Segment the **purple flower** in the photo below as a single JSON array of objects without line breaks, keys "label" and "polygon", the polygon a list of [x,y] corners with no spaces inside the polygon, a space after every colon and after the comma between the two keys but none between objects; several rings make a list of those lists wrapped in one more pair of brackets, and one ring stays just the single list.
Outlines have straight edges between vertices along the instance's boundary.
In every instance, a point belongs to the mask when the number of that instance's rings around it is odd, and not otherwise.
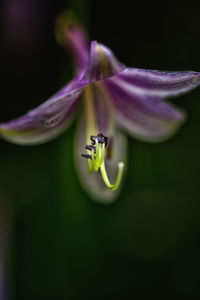
[{"label": "purple flower", "polygon": [[176,132],[185,119],[185,113],[166,101],[165,98],[177,96],[190,90],[200,85],[200,73],[191,71],[185,72],[165,72],[131,68],[126,67],[118,61],[112,51],[106,46],[95,41],[89,43],[87,35],[82,27],[76,23],[67,21],[62,15],[58,20],[57,27],[57,36],[59,41],[70,49],[74,59],[76,75],[70,82],[47,101],[35,109],[30,111],[25,115],[15,120],[0,124],[0,132],[2,137],[14,143],[26,145],[40,144],[52,139],[63,132],[70,123],[77,112],[80,120],[78,126],[75,142],[75,158],[77,170],[84,187],[96,201],[111,202],[116,196],[122,176],[126,154],[126,138],[123,131],[140,140],[151,142],[158,142],[166,140]]}]

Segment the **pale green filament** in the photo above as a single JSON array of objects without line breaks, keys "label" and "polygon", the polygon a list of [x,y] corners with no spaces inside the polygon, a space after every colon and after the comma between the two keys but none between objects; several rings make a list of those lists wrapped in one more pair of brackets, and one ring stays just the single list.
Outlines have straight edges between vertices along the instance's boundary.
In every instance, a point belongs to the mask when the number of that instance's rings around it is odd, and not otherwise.
[{"label": "pale green filament", "polygon": [[95,171],[98,171],[99,167],[98,165],[98,161],[96,156],[94,152],[94,150],[92,150],[91,155],[92,159],[93,167]]},{"label": "pale green filament", "polygon": [[93,168],[96,173],[100,168],[100,170],[102,177],[103,180],[105,184],[109,189],[113,191],[117,189],[119,186],[121,182],[123,173],[124,165],[124,163],[122,162],[118,163],[118,172],[116,180],[114,184],[111,184],[108,178],[108,177],[105,165],[105,143],[100,144],[96,138],[95,142],[97,143],[95,145],[96,149],[96,153],[94,149],[91,152],[91,159],[88,159],[88,169],[89,173],[91,173]]},{"label": "pale green filament", "polygon": [[88,171],[91,175],[92,171],[92,162],[89,158],[88,160]]},{"label": "pale green filament", "polygon": [[101,155],[99,163],[99,166],[101,166],[104,161],[105,149],[105,143],[103,143],[101,149]]},{"label": "pale green filament", "polygon": [[97,166],[99,163],[101,152],[101,147],[99,147],[98,139],[95,140],[96,144],[96,162]]}]

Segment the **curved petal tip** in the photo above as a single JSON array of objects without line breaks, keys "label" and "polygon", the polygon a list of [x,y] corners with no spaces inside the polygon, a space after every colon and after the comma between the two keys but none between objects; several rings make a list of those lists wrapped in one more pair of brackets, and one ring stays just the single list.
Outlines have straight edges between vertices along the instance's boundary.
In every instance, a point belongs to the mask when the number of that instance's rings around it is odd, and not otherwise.
[{"label": "curved petal tip", "polygon": [[95,41],[94,40],[91,44],[90,55],[89,62],[84,76],[83,77],[86,81],[91,82],[102,80],[109,77],[113,76],[117,74],[125,69],[125,66],[119,62],[111,50],[106,46],[102,44]]}]

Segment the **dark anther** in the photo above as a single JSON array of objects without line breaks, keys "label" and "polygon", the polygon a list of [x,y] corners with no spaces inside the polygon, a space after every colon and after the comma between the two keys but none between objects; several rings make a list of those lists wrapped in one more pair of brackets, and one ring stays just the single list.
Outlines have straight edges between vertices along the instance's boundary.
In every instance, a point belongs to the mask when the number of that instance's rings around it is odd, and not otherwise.
[{"label": "dark anther", "polygon": [[94,147],[95,143],[96,145],[95,136],[91,136],[90,139],[91,139],[91,143]]},{"label": "dark anther", "polygon": [[[90,151],[94,150],[94,153],[96,153],[96,140],[101,144],[105,144],[105,147],[107,147],[109,138],[105,136],[101,133],[98,133],[97,136],[93,135],[90,136],[91,144],[92,145],[86,145],[85,148]],[[92,159],[91,155],[87,154],[82,154],[82,156],[88,159]]]},{"label": "dark anther", "polygon": [[85,148],[90,151],[94,150],[95,154],[96,152],[96,147],[92,145],[86,145]]},{"label": "dark anther", "polygon": [[102,144],[104,143],[104,136],[103,138],[97,137],[98,142]]},{"label": "dark anther", "polygon": [[81,154],[82,157],[89,159],[91,159],[91,155],[87,154]]},{"label": "dark anther", "polygon": [[91,144],[94,146],[96,143],[96,139],[99,141],[97,142],[101,144],[105,143],[105,147],[107,146],[108,142],[108,137],[105,136],[101,133],[100,133],[96,136],[92,135],[90,138],[91,140]]},{"label": "dark anther", "polygon": [[104,144],[104,136],[100,136],[103,134],[98,134],[97,136],[93,136],[93,134],[90,138],[92,142],[92,145],[95,145],[96,144],[96,140],[98,140],[98,142],[102,144],[103,142]]}]

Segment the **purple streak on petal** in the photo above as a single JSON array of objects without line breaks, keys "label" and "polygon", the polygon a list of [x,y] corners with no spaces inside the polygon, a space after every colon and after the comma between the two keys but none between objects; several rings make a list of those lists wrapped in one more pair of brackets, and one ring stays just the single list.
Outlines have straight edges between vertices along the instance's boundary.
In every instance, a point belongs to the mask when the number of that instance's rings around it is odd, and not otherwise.
[{"label": "purple streak on petal", "polygon": [[84,80],[85,80],[89,82],[93,82],[107,78],[117,74],[125,69],[125,66],[118,62],[118,61],[111,50],[109,48],[102,44],[98,43],[94,40],[91,44],[90,56],[88,65],[84,77],[83,75]]},{"label": "purple streak on petal", "polygon": [[127,129],[132,135],[140,139],[148,141],[156,142],[161,141],[166,139],[174,133],[179,127],[185,119],[184,113],[178,110],[170,104],[159,99],[155,97],[140,93],[135,93],[135,91],[126,90],[116,78],[112,79],[108,79],[105,83],[111,96],[112,102],[116,110],[118,121],[121,125]]},{"label": "purple streak on petal", "polygon": [[170,120],[178,119],[182,118],[182,113],[176,109],[170,104],[165,101],[161,100],[157,97],[140,92],[140,93],[135,92],[134,88],[133,86],[133,90],[130,90],[126,89],[126,84],[125,86],[121,84],[122,83],[115,78],[107,81],[106,80],[106,84],[112,89],[112,93],[117,94],[118,98],[117,97],[118,101],[122,103],[131,109],[133,107],[136,109],[141,110],[146,113],[152,115],[156,117],[163,118]]},{"label": "purple streak on petal", "polygon": [[67,112],[63,115],[63,119],[53,127],[49,126],[44,126],[42,121],[40,125],[37,119],[34,120],[30,115],[28,115],[10,122],[6,124],[0,124],[0,134],[4,139],[17,144],[26,145],[36,145],[44,143],[51,140],[61,134],[67,127],[71,122],[74,116],[77,107],[77,103],[74,103]]},{"label": "purple streak on petal", "polygon": [[57,40],[64,46],[69,49],[73,57],[77,75],[80,75],[85,69],[88,63],[89,55],[89,47],[90,45],[88,36],[83,26],[80,25],[70,14],[71,13],[63,13],[57,18],[56,25]]},{"label": "purple streak on petal", "polygon": [[56,117],[58,115],[62,115],[68,107],[69,106],[79,97],[83,89],[86,85],[87,84],[76,79],[75,79],[70,82],[63,88],[60,90],[47,101],[42,104],[35,109],[29,112],[29,114],[33,117],[41,119],[44,117],[45,118],[43,119],[48,121],[48,118]]},{"label": "purple streak on petal", "polygon": [[128,68],[118,75],[118,77],[122,82],[127,84],[127,88],[129,84],[130,85],[134,86],[135,91],[140,92],[141,89],[143,93],[154,96],[164,97],[173,96],[177,96],[190,90],[200,85],[200,73],[195,72],[191,71],[179,72],[164,72],[152,70],[147,70],[131,68]]},{"label": "purple streak on petal", "polygon": [[52,139],[58,135],[64,130],[71,120],[76,110],[78,104],[77,100],[82,91],[85,84],[74,80],[65,87],[58,92],[47,101],[35,109],[29,112],[25,115],[15,120],[6,123],[0,124],[0,134],[6,139],[15,143],[27,145],[32,144],[40,144]]},{"label": "purple streak on petal", "polygon": [[112,125],[112,113],[111,108],[107,101],[106,100],[103,89],[101,89],[101,86],[98,86],[94,84],[92,84],[91,87],[92,95],[92,99],[94,102],[95,116],[97,123],[98,128],[98,132],[103,132],[104,135],[108,135],[109,133],[109,131]]},{"label": "purple streak on petal", "polygon": [[69,45],[72,55],[73,55],[76,68],[77,72],[78,73],[84,70],[85,70],[86,67],[88,62],[89,56],[89,42],[86,34],[84,30],[78,26],[73,28],[68,32]]}]

